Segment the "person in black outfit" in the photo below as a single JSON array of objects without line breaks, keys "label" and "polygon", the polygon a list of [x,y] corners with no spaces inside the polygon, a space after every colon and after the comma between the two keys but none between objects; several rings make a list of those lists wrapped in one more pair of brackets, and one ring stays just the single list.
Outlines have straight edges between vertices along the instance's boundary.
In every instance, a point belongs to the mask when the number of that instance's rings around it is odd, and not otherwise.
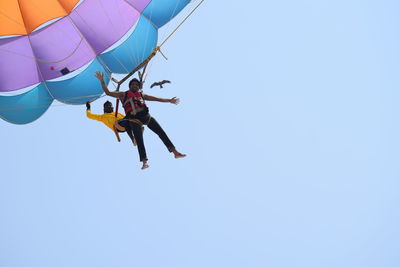
[{"label": "person in black outfit", "polygon": [[96,76],[99,80],[106,95],[120,99],[125,110],[127,116],[122,120],[129,123],[124,123],[127,131],[131,131],[133,134],[137,143],[140,160],[143,164],[141,169],[145,169],[149,167],[145,148],[143,140],[143,134],[141,129],[142,125],[147,125],[151,130],[157,134],[171,153],[173,153],[175,158],[182,158],[187,155],[178,152],[173,144],[157,121],[149,114],[149,111],[145,103],[145,100],[150,101],[155,101],[175,104],[179,104],[179,98],[174,97],[170,99],[164,99],[141,93],[140,90],[142,83],[136,78],[132,79],[129,84],[129,90],[125,92],[110,92],[107,87],[104,81],[104,75],[100,72],[96,72]]}]

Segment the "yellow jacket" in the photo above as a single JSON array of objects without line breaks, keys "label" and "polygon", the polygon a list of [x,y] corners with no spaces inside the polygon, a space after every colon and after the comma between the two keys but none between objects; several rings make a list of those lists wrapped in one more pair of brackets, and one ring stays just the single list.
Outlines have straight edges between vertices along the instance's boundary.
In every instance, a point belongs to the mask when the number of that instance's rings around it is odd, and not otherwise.
[{"label": "yellow jacket", "polygon": [[90,110],[86,110],[86,114],[88,118],[98,121],[102,122],[108,127],[112,130],[114,131],[114,127],[116,120],[120,120],[125,117],[123,115],[119,113],[118,114],[117,118],[115,117],[115,113],[105,113],[100,115],[91,113]]}]

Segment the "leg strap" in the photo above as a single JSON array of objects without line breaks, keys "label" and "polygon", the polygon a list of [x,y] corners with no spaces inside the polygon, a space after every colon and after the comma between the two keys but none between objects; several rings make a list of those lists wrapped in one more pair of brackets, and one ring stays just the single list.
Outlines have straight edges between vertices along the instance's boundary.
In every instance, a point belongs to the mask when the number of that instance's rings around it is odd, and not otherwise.
[{"label": "leg strap", "polygon": [[144,123],[137,119],[130,119],[132,118],[124,119],[134,123],[141,125],[139,126],[147,125],[148,125],[148,124],[150,121],[152,117],[149,115],[148,118]]}]

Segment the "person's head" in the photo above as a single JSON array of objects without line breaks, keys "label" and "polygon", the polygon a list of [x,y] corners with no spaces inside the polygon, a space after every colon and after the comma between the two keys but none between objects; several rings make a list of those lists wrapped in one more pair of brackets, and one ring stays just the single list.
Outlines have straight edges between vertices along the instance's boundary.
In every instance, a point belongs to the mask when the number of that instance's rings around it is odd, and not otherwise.
[{"label": "person's head", "polygon": [[113,106],[111,102],[110,101],[106,101],[103,106],[104,108],[104,113],[112,113],[113,111]]},{"label": "person's head", "polygon": [[139,90],[140,88],[140,83],[138,79],[134,78],[129,82],[129,89],[133,92],[135,92]]}]

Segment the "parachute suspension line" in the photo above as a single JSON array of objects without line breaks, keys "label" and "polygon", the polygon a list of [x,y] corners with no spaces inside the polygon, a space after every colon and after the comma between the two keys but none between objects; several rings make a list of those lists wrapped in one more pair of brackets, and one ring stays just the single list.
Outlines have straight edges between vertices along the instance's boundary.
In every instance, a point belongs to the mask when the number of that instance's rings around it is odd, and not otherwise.
[{"label": "parachute suspension line", "polygon": [[[156,58],[152,59],[154,60],[149,61],[149,62],[142,71],[141,76],[142,74],[142,88],[144,83],[147,79],[150,72],[151,74],[151,68],[152,70],[155,61],[153,61],[158,59]],[[147,72],[146,70],[147,68]],[[140,71],[139,72],[140,74]]]},{"label": "parachute suspension line", "polygon": [[[132,54],[135,54],[131,52],[128,47],[125,47],[126,53],[130,58],[130,61],[133,63],[137,62],[140,60],[140,56],[138,55],[137,54],[135,59]],[[157,28],[155,24],[148,18],[144,15],[138,11],[139,10],[128,2],[124,1],[127,3],[140,14],[138,15],[141,16],[145,18],[156,28]],[[129,71],[125,65],[116,57],[111,53],[110,55],[114,58],[115,62],[116,60],[126,72],[127,73],[129,73]],[[145,41],[147,43],[150,30],[149,27],[146,32],[146,36]],[[115,26],[110,19],[108,15],[107,16],[107,17],[115,31],[116,31],[116,27]],[[119,13],[121,18],[124,18],[119,8],[117,8],[118,13]],[[141,58],[143,58],[145,53],[145,50],[143,50],[143,54]],[[104,6],[102,5],[101,5],[103,9],[104,11]],[[119,87],[117,87],[117,92],[119,89]],[[114,87],[116,86],[113,83]],[[109,69],[110,73],[113,73],[110,71]]]},{"label": "parachute suspension line", "polygon": [[161,55],[162,55],[165,60],[169,60],[168,59],[160,49],[159,51]]},{"label": "parachute suspension line", "polygon": [[[158,31],[159,27],[151,20],[152,19],[143,14],[143,12],[141,11],[134,5],[130,2],[126,0],[123,1],[126,3],[138,12],[140,16],[144,18]],[[138,55],[136,55],[136,60],[139,61],[140,59]],[[149,32],[149,29],[147,29],[147,34],[146,34],[147,36]],[[148,36],[146,38],[146,43],[147,41],[148,37]],[[144,52],[142,57],[143,58],[144,56]],[[152,16],[152,11],[151,14]]]},{"label": "parachute suspension line", "polygon": [[[146,35],[144,47],[147,47],[149,36],[150,30],[149,26],[146,31]],[[146,52],[144,48],[142,52],[142,57],[140,58],[144,58]],[[153,10],[155,9],[151,9],[150,15],[150,19],[153,15]],[[157,31],[158,33],[158,30]]]},{"label": "parachute suspension line", "polygon": [[103,61],[100,56],[97,55],[96,57],[99,61],[101,64],[102,65],[106,68],[104,69],[108,69],[106,70],[110,73],[110,77],[112,72],[110,69]]},{"label": "parachute suspension line", "polygon": [[191,11],[173,31],[169,35],[159,46],[161,48],[168,40],[181,26],[181,25],[185,23],[186,21],[197,9],[205,0],[201,0],[201,2]]},{"label": "parachute suspension line", "polygon": [[[143,91],[143,85],[147,78],[149,71],[149,69],[151,69],[153,61],[149,60],[144,66],[143,72],[141,74],[139,71],[139,78],[141,83],[141,87],[140,90]],[[142,16],[149,21],[152,26],[153,26],[157,33],[158,36],[159,32],[159,27],[154,23],[153,23],[151,19],[152,19],[154,11],[154,7],[150,10],[150,14],[149,18],[143,14],[143,12],[140,13],[140,16]],[[147,27],[146,34],[145,42],[145,46],[143,47],[147,47],[147,44],[149,40],[150,31],[150,27]],[[146,50],[144,48],[143,50],[142,57],[140,58],[144,58]],[[147,71],[146,73],[146,69],[147,67]],[[183,0],[179,0],[181,1]]]},{"label": "parachute suspension line", "polygon": [[[161,39],[161,35],[160,37],[160,40],[165,38],[170,31],[171,33],[171,27],[172,29],[171,23],[166,23],[168,24],[163,26],[164,32]],[[180,1],[176,1],[176,3],[174,9],[169,18],[168,21],[171,21],[174,16],[176,11],[178,7],[181,3],[184,0],[178,0]],[[166,59],[167,61],[167,58],[162,54],[165,60]]]},{"label": "parachute suspension line", "polygon": [[[113,28],[116,33],[117,31],[117,29],[114,23],[112,23],[112,21],[108,15],[103,5],[100,0],[100,4],[103,10],[106,15],[109,22]],[[117,58],[111,53],[110,53],[115,60],[124,68],[126,72],[130,72],[129,71],[125,66],[125,65],[121,63],[121,61]],[[125,46],[126,54],[130,57],[132,62],[134,62],[134,59],[133,59],[131,54],[128,48],[126,47]],[[117,10],[121,18],[125,18],[124,17],[120,11],[118,7]]]},{"label": "parachute suspension line", "polygon": [[[111,53],[110,54],[114,59],[116,61],[121,65],[123,69],[125,69],[126,72],[130,72],[129,71],[123,63],[116,57]],[[113,73],[111,71],[110,69],[110,73]]]},{"label": "parachute suspension line", "polygon": [[125,2],[130,6],[133,8],[142,16],[147,20],[158,30],[159,28],[156,24],[151,21],[151,19],[144,15],[143,14],[140,10],[128,1],[126,0],[123,1]]},{"label": "parachute suspension line", "polygon": [[122,83],[123,83],[144,66],[159,52],[163,55],[164,58],[166,58],[164,54],[160,51],[161,48],[172,36],[187,20],[196,10],[205,0],[201,0],[201,2],[186,16],[183,20],[169,35],[159,46],[155,47],[151,54],[140,64],[132,71],[126,75],[123,79],[118,82],[118,91]]},{"label": "parachute suspension line", "polygon": [[[187,20],[196,10],[205,0],[201,0],[201,2],[185,17],[181,22],[168,36],[162,43],[153,50],[153,54],[155,51],[155,53],[160,52],[160,54],[165,58],[163,59],[169,60],[161,50],[161,48],[175,33]],[[134,74],[128,74],[126,78],[125,76],[126,79],[129,78],[129,77]],[[171,14],[174,14],[177,8],[178,4],[177,4],[173,13]],[[120,83],[124,82],[126,80],[121,80]],[[149,59],[150,62],[150,60],[153,56]],[[145,62],[147,60],[146,58]],[[172,15],[171,16],[172,18]]]}]

